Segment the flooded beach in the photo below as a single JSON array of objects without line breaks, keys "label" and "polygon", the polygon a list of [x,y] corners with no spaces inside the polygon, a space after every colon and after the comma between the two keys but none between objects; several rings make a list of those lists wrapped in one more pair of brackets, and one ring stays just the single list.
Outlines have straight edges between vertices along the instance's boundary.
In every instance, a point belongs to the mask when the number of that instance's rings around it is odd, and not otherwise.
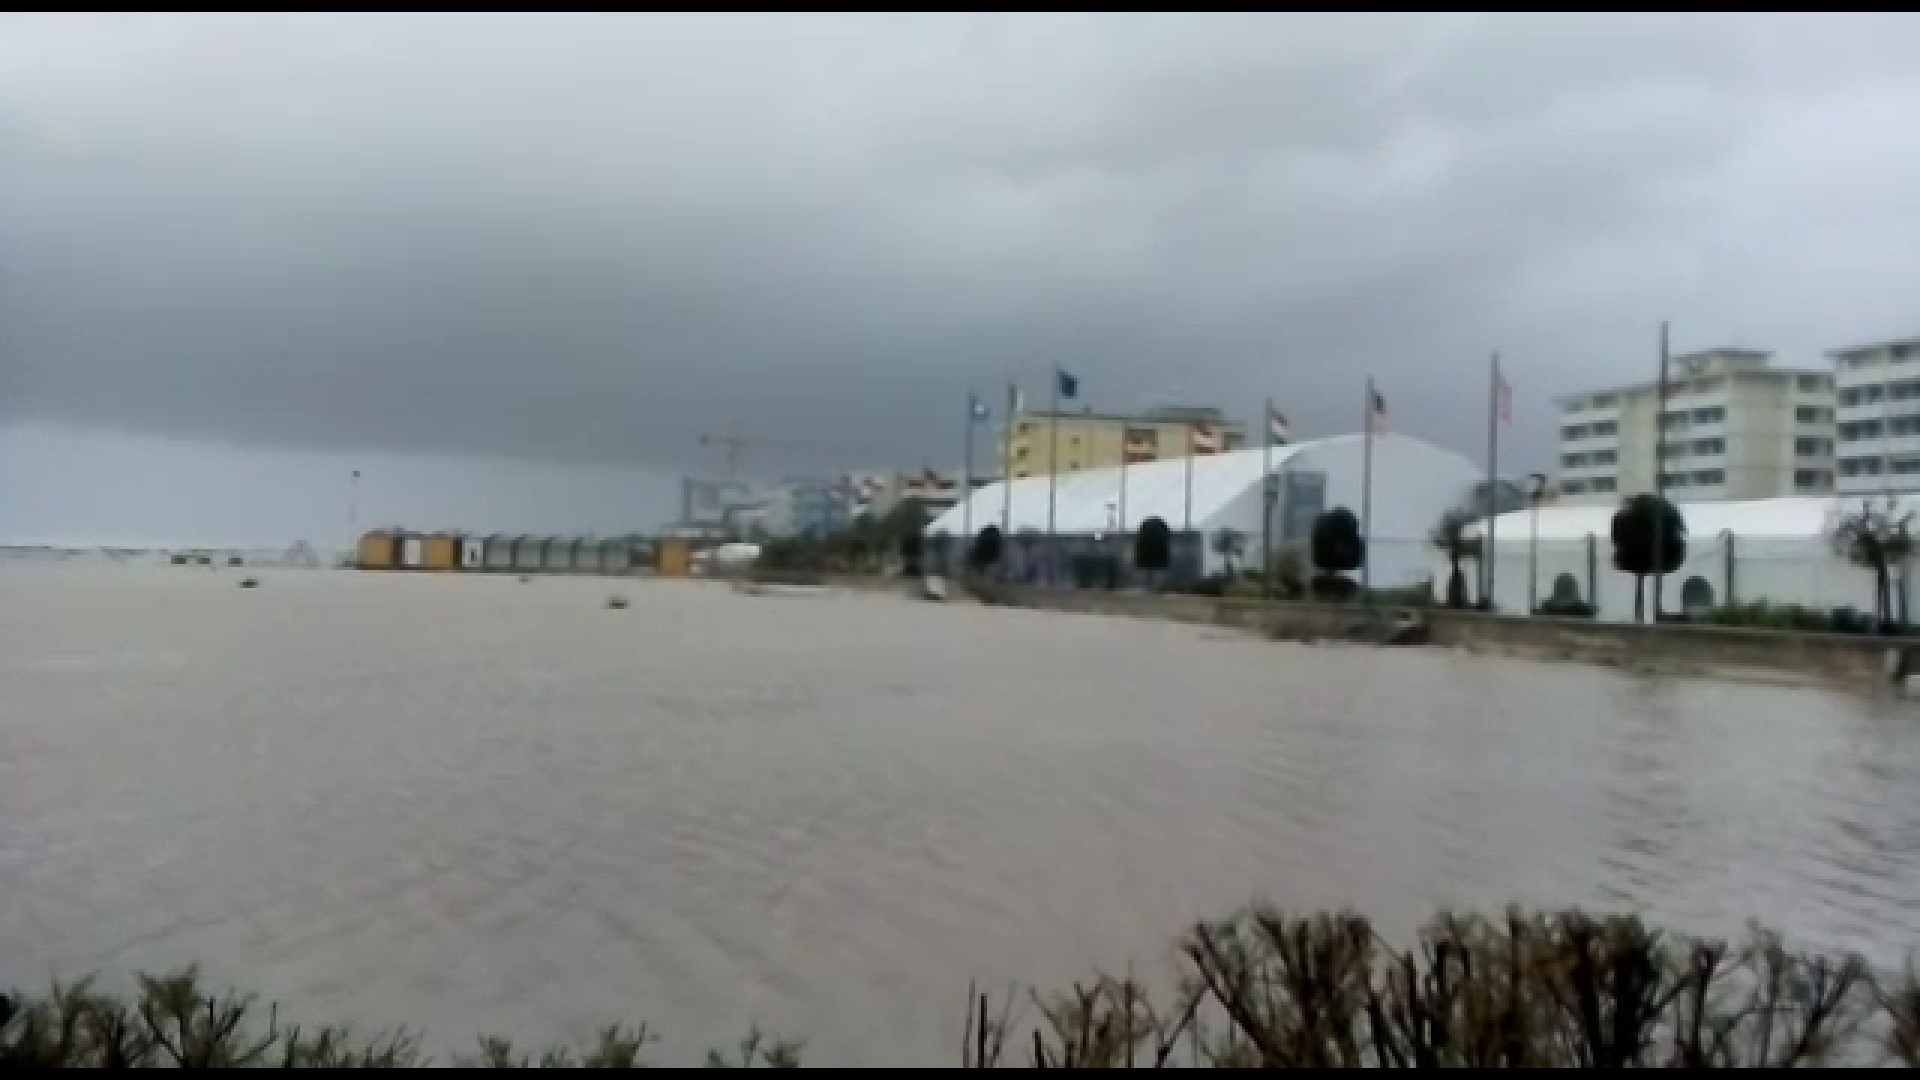
[{"label": "flooded beach", "polygon": [[238,572],[146,567],[0,566],[0,983],[201,963],[211,979],[281,1001],[299,1019],[415,1027],[433,1048],[462,1048],[481,1030],[534,1039],[579,1037],[604,1021],[644,1020],[667,1037],[660,1057],[680,1061],[759,1025],[807,1039],[809,1064],[950,1064],[957,1059],[968,982],[1062,984],[1097,968],[1160,971],[1183,925],[1261,896],[1291,908],[1352,905],[1403,934],[1440,906],[1571,903],[1641,910],[1679,929],[1732,935],[1759,919],[1801,944],[1898,962],[1920,939],[1920,711],[1912,704],[1799,688],[1638,678],[1616,671],[1445,653],[1279,644],[1207,628],[836,594],[751,597],[708,583],[260,571],[260,590],[237,589]]}]

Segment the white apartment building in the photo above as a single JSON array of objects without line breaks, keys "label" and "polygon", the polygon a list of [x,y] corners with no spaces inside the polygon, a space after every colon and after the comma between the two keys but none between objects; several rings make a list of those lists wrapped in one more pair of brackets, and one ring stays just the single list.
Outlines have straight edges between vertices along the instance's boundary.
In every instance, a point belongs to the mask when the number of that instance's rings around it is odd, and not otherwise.
[{"label": "white apartment building", "polygon": [[1668,397],[1661,422],[1657,380],[1559,399],[1562,420],[1555,478],[1564,502],[1613,502],[1628,494],[1655,490],[1655,458],[1661,444],[1659,423],[1664,423],[1664,486],[1674,500],[1753,499],[1829,493],[1834,483],[1834,393],[1831,373],[1772,367],[1766,351],[1716,349],[1676,356],[1670,362]]},{"label": "white apartment building", "polygon": [[1836,492],[1845,496],[1920,491],[1920,337],[1832,351],[1836,390]]}]

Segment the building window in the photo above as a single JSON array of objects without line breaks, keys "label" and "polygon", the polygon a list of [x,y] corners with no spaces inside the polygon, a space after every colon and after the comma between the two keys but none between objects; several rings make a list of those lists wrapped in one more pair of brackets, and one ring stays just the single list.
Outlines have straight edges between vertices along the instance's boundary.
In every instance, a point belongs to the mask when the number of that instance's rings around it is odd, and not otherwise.
[{"label": "building window", "polygon": [[1920,458],[1910,457],[1902,457],[1889,460],[1889,471],[1896,475],[1912,475],[1920,472]]},{"label": "building window", "polygon": [[1562,487],[1562,491],[1567,494],[1582,494],[1586,489],[1586,482],[1578,479],[1570,479],[1563,482]]},{"label": "building window", "polygon": [[1664,413],[1661,418],[1661,426],[1668,430],[1681,430],[1689,427],[1689,414],[1684,411]]},{"label": "building window", "polygon": [[1563,428],[1562,435],[1563,440],[1570,441],[1577,441],[1586,438],[1588,434],[1588,428],[1583,425],[1574,425]]},{"label": "building window", "polygon": [[1590,408],[1599,409],[1613,407],[1617,401],[1616,395],[1610,393],[1594,396],[1590,402]]},{"label": "building window", "polygon": [[1690,476],[1694,486],[1718,486],[1724,482],[1724,474],[1722,470],[1704,470],[1695,472]]},{"label": "building window", "polygon": [[1839,472],[1842,477],[1867,476],[1878,476],[1881,471],[1881,459],[1877,457],[1851,457],[1841,459],[1839,463]]},{"label": "building window", "polygon": [[1795,442],[1795,453],[1800,456],[1817,456],[1832,452],[1832,446],[1829,440],[1817,438],[1797,438]]},{"label": "building window", "polygon": [[1594,437],[1610,437],[1617,434],[1617,423],[1613,421],[1601,421],[1593,424],[1590,431]]},{"label": "building window", "polygon": [[1691,445],[1692,453],[1696,456],[1711,456],[1723,454],[1725,450],[1725,443],[1723,439],[1716,438],[1710,439],[1695,440]]},{"label": "building window", "polygon": [[1591,456],[1591,464],[1598,466],[1604,466],[1616,464],[1617,454],[1615,450],[1601,450],[1594,452]]},{"label": "building window", "polygon": [[1616,491],[1616,480],[1611,477],[1600,477],[1592,480],[1592,490],[1597,493],[1610,493]]},{"label": "building window", "polygon": [[1839,442],[1854,442],[1881,438],[1883,430],[1881,421],[1876,419],[1843,423],[1838,428]]},{"label": "building window", "polygon": [[1832,420],[1831,410],[1812,406],[1801,406],[1796,408],[1795,418],[1798,423],[1805,424],[1814,424],[1828,422]]},{"label": "building window", "polygon": [[1723,422],[1725,418],[1725,410],[1721,407],[1708,407],[1693,410],[1691,414],[1691,423],[1698,425],[1705,425]]},{"label": "building window", "polygon": [[1576,469],[1585,467],[1587,463],[1587,455],[1579,453],[1563,454],[1561,461],[1563,469]]},{"label": "building window", "polygon": [[1831,486],[1832,480],[1831,474],[1823,470],[1803,470],[1795,471],[1794,481],[1796,489],[1802,491],[1821,491]]},{"label": "building window", "polygon": [[1827,376],[1816,374],[1799,374],[1796,380],[1798,390],[1805,392],[1819,392],[1827,389],[1829,384]]},{"label": "building window", "polygon": [[1686,487],[1688,482],[1688,474],[1682,473],[1671,473],[1662,475],[1661,481],[1662,486],[1667,488]]}]

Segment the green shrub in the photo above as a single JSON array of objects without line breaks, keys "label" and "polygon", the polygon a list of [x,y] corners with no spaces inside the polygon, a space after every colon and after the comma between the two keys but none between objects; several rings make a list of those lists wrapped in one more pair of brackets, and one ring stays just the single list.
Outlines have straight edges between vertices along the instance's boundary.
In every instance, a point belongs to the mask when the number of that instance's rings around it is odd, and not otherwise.
[{"label": "green shrub", "polygon": [[1696,620],[1711,625],[1778,630],[1811,633],[1824,633],[1835,631],[1835,617],[1833,613],[1789,604],[1772,604],[1765,600],[1714,608]]}]

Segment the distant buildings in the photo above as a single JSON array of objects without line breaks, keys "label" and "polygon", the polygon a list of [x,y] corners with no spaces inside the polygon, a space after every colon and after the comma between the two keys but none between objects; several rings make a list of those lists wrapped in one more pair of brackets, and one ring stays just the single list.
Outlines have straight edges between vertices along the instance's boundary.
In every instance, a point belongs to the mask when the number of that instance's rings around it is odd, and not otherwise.
[{"label": "distant buildings", "polygon": [[1561,428],[1555,471],[1561,502],[1617,502],[1622,496],[1656,489],[1656,454],[1667,494],[1675,500],[1743,500],[1826,494],[1834,487],[1834,376],[1830,372],[1772,367],[1767,352],[1738,349],[1714,349],[1673,357],[1666,405],[1662,412],[1656,380],[1560,398]]},{"label": "distant buildings", "polygon": [[1162,459],[1231,452],[1248,445],[1246,428],[1214,408],[1166,408],[1135,415],[1073,411],[1022,410],[1010,418],[1011,431],[1002,430],[999,449],[1004,472],[1016,478],[1119,466],[1123,461],[1135,464]]},{"label": "distant buildings", "polygon": [[[684,523],[714,535],[745,539],[809,536],[822,537],[845,528],[863,516],[881,517],[908,499],[919,501],[930,519],[955,506],[965,485],[961,476],[923,469],[907,472],[867,471],[820,477],[802,477],[752,485],[741,483],[716,484],[690,479],[686,481],[688,491],[702,494],[688,497]],[[976,476],[976,485],[987,479]]]},{"label": "distant buildings", "polygon": [[1836,492],[1849,495],[1920,491],[1920,338],[1908,338],[1829,352],[1834,365],[1836,408]]}]

